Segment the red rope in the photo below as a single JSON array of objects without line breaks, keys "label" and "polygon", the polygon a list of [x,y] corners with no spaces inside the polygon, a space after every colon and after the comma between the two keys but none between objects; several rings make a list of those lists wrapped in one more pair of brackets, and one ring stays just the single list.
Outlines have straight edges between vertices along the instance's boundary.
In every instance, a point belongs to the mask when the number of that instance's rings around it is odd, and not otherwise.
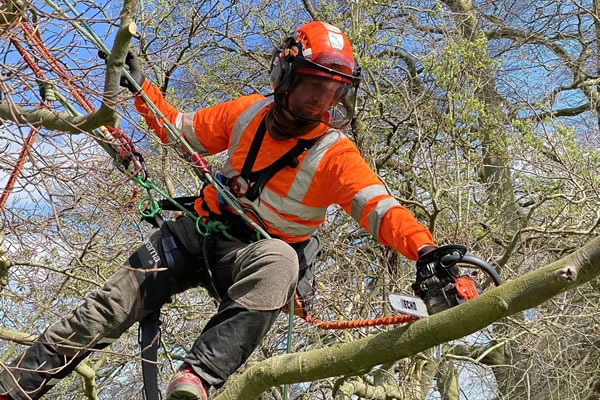
[{"label": "red rope", "polygon": [[[31,40],[38,51],[46,60],[68,88],[78,102],[86,112],[90,113],[94,111],[93,105],[85,98],[80,88],[73,84],[68,74],[61,66],[58,61],[48,50],[44,44],[35,34],[31,27],[25,22],[21,22],[21,26],[27,37]],[[315,325],[321,329],[326,330],[359,328],[364,327],[401,324],[415,322],[418,318],[407,315],[400,315],[389,317],[381,317],[373,319],[359,320],[334,321],[326,322],[307,315],[301,317],[307,322]],[[38,131],[33,127],[26,139],[15,168],[10,176],[6,187],[0,199],[0,213],[4,206],[24,165],[25,157],[36,138]],[[117,149],[121,158],[126,159],[127,153],[135,152],[135,147],[131,139],[119,128],[107,127],[106,130],[122,144]],[[15,47],[28,65],[34,72],[37,78],[45,80],[44,74],[39,67],[15,38],[11,36],[11,42]],[[2,4],[7,0],[0,0]],[[134,198],[137,193],[134,191]]]},{"label": "red rope", "polygon": [[414,322],[420,318],[407,315],[395,315],[397,316],[385,317],[381,317],[373,319],[357,320],[332,321],[326,322],[311,316],[303,316],[302,318],[307,322],[315,325],[319,328],[325,330],[347,329],[377,326],[402,324]]},{"label": "red rope", "polygon": [[29,54],[20,44],[14,37],[10,38],[11,43],[17,50],[21,56],[28,65],[33,71],[38,79],[45,80],[45,76],[40,68],[33,60]]},{"label": "red rope", "polygon": [[[404,314],[387,317],[380,317],[372,319],[351,320],[333,321],[326,322],[322,320],[306,314],[305,310],[297,293],[294,294],[294,315],[300,317],[308,323],[312,324],[323,330],[350,329],[375,326],[390,325],[412,323],[420,318],[416,317]],[[282,309],[282,312],[289,313],[288,307],[286,304]]]},{"label": "red rope", "polygon": [[[96,109],[93,106],[84,96],[80,88],[73,84],[70,76],[62,67],[56,58],[50,52],[40,38],[36,35],[31,27],[25,22],[21,22],[21,26],[25,34],[31,41],[40,54],[48,63],[61,80],[69,89],[76,100],[86,112],[91,113]],[[123,159],[128,159],[135,150],[133,142],[120,128],[106,127],[103,131],[104,133],[108,132],[118,141],[120,145],[117,149],[119,156]],[[36,64],[35,68],[40,69]]]},{"label": "red rope", "polygon": [[[22,21],[20,25],[26,35],[31,41],[40,54],[49,64],[85,111],[89,113],[94,112],[94,107],[85,97],[80,88],[73,84],[71,79],[67,72],[62,68],[58,61],[49,51],[45,45],[35,34],[33,30],[27,23]],[[22,148],[16,164],[7,182],[7,184],[0,198],[0,213],[4,208],[10,195],[23,168],[25,163],[25,159],[37,137],[39,131],[36,128],[32,128],[29,133]],[[129,159],[131,155],[135,152],[135,146],[132,141],[120,128],[108,127],[101,127],[104,133],[110,133],[120,144],[116,149],[119,155],[123,159]],[[41,69],[25,49],[14,36],[10,36],[10,41],[39,80],[46,81],[46,77]],[[7,0],[0,0],[0,3],[6,3]],[[135,158],[134,163],[139,164]],[[134,191],[134,197],[138,193]]]},{"label": "red rope", "polygon": [[15,185],[16,181],[22,170],[24,166],[26,156],[29,152],[31,147],[37,138],[38,130],[32,127],[25,141],[25,143],[21,150],[19,157],[15,166],[9,178],[5,188],[0,198],[0,212],[2,212],[13,189]]},{"label": "red rope", "polygon": [[[22,171],[25,163],[25,159],[37,137],[39,131],[35,128],[31,128],[25,140],[25,142],[18,157],[17,162],[8,180],[4,190],[0,198],[0,212],[2,212],[15,185],[18,177]],[[14,37],[11,37],[10,41],[33,71],[37,78],[44,80],[45,78],[43,73],[37,64],[35,64],[30,56]]]},{"label": "red rope", "polygon": [[71,79],[66,72],[61,66],[58,61],[48,50],[44,44],[29,25],[25,22],[21,22],[21,26],[24,32],[36,48],[42,57],[47,61],[63,82],[69,89],[75,98],[85,111],[89,113],[93,112],[94,108],[90,102],[84,97],[80,89],[72,83]]}]

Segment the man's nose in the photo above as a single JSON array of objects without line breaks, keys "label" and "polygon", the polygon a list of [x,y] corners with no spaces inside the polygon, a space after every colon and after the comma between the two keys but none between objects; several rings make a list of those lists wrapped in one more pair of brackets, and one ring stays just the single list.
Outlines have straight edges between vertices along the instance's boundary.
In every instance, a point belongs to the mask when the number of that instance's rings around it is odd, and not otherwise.
[{"label": "man's nose", "polygon": [[312,104],[319,104],[321,101],[322,103],[323,96],[321,91],[316,90],[311,93],[311,98]]}]

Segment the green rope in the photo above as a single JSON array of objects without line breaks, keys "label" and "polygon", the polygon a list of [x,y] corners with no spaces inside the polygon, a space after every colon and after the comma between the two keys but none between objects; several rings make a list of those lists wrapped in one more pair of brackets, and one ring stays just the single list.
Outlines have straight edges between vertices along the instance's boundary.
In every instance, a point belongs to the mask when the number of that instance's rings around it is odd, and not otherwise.
[{"label": "green rope", "polygon": [[[149,109],[156,118],[160,118],[163,124],[163,128],[173,141],[181,144],[188,154],[194,154],[195,150],[191,147],[187,141],[183,140],[178,131],[158,108],[141,89],[141,88],[131,76],[127,70],[123,69],[122,73],[128,80]],[[270,235],[251,219],[246,215],[238,201],[227,194],[226,190],[221,183],[217,181],[208,173],[202,174],[194,168],[195,173],[199,176],[199,178],[212,185],[223,198],[228,205],[248,224],[264,238],[270,238]],[[75,7],[67,0],[63,0],[69,9],[75,14],[76,18],[68,18],[70,23],[99,49],[105,53],[108,57],[111,53],[103,41],[85,21],[81,21],[81,26],[77,21],[81,19],[81,15],[77,13]],[[44,1],[61,14],[65,14],[63,10],[51,0]]]},{"label": "green rope", "polygon": [[44,80],[36,79],[39,89],[40,93],[45,101],[56,101],[58,93],[53,82],[48,80]]},{"label": "green rope", "polygon": [[[150,218],[155,216],[161,212],[162,210],[159,205],[157,200],[154,199],[152,195],[151,189],[146,188],[147,193],[147,197],[144,198],[139,201],[137,207],[140,214],[144,217]],[[143,206],[148,203],[150,203],[149,207]]]},{"label": "green rope", "polygon": [[[215,234],[220,234],[229,240],[235,239],[226,231],[227,227],[222,222],[209,220],[205,217],[199,217],[195,214],[183,206],[153,183],[150,179],[138,175],[136,178],[136,182],[147,191],[148,196],[138,202],[138,210],[141,215],[145,217],[153,217],[162,210],[152,195],[152,190],[156,191],[165,199],[194,220],[197,232],[202,236],[207,236]],[[142,205],[147,203],[150,202],[150,207],[147,212],[146,209],[142,209]]]}]

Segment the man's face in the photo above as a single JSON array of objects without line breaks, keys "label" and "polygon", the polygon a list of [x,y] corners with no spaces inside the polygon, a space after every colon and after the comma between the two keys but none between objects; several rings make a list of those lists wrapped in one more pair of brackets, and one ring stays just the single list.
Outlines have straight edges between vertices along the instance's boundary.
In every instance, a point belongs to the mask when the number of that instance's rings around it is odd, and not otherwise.
[{"label": "man's face", "polygon": [[336,92],[340,86],[340,82],[333,81],[326,78],[312,75],[302,74],[298,74],[298,80],[288,95],[288,108],[294,113],[303,117],[314,120],[321,120],[329,107],[333,105]]}]

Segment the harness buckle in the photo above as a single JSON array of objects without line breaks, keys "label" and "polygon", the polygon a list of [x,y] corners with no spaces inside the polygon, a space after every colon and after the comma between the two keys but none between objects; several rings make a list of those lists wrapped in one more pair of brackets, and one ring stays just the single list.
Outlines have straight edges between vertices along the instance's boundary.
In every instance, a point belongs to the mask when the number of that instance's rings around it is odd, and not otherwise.
[{"label": "harness buckle", "polygon": [[230,188],[234,195],[238,198],[244,197],[249,191],[251,187],[251,184],[249,180],[241,176],[241,174],[237,174],[231,178]]}]

